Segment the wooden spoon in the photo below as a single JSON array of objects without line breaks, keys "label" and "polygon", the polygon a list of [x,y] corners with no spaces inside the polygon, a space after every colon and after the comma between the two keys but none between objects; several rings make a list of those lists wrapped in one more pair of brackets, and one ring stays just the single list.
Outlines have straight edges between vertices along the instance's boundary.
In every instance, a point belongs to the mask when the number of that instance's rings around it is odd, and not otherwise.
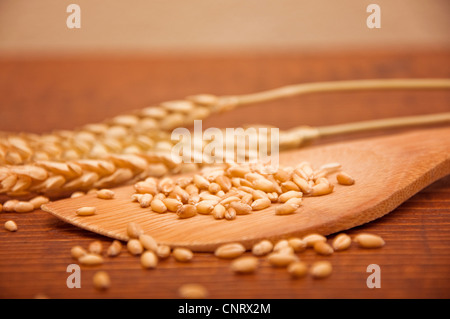
[{"label": "wooden spoon", "polygon": [[[159,243],[177,247],[181,246],[197,251],[212,251],[221,244],[232,242],[241,242],[248,248],[261,239],[276,239],[304,235],[315,232],[326,235],[345,230],[372,221],[392,211],[402,203],[428,185],[450,173],[450,128],[421,130],[395,135],[361,140],[280,153],[280,164],[293,166],[302,161],[309,161],[316,167],[331,162],[340,162],[345,171],[355,178],[356,182],[353,186],[336,185],[333,193],[325,196],[313,197],[305,197],[302,205],[295,214],[280,216],[274,214],[274,205],[264,210],[241,216],[232,221],[224,220],[215,220],[212,216],[200,215],[187,219],[178,219],[176,214],[172,213],[159,214],[132,202],[130,198],[134,191],[133,186],[127,186],[114,189],[116,194],[115,199],[109,200],[98,199],[94,194],[72,199],[64,199],[44,205],[42,209],[71,224],[103,235],[121,240],[127,240],[126,227],[129,222],[136,222]],[[98,209],[96,215],[84,217],[77,216],[75,210],[84,206],[94,206]],[[330,181],[335,184],[335,177],[331,176]]]}]

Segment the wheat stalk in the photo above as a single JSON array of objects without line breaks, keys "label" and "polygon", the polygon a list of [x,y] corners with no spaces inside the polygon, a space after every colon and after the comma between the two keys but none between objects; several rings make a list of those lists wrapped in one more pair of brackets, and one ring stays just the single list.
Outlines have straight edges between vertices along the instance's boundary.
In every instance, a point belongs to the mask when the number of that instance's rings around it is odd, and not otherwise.
[{"label": "wheat stalk", "polygon": [[[66,196],[76,191],[84,191],[94,188],[112,187],[136,181],[150,176],[159,177],[166,175],[194,171],[200,167],[196,164],[175,164],[171,157],[172,142],[168,133],[176,127],[192,125],[194,120],[207,118],[211,113],[229,110],[239,106],[307,93],[384,89],[437,89],[450,88],[450,79],[420,79],[414,80],[404,79],[402,80],[371,80],[316,83],[295,85],[249,95],[218,97],[206,94],[191,96],[184,100],[165,102],[158,106],[146,108],[127,115],[120,115],[102,123],[86,125],[80,129],[72,131],[59,131],[44,135],[28,134],[0,134],[0,193],[12,197],[29,196],[35,194],[42,194],[52,197]],[[319,137],[379,128],[409,126],[450,122],[450,113],[434,115],[381,120],[315,128],[303,126],[280,132],[280,150],[299,147]]]},{"label": "wheat stalk", "polygon": [[172,144],[168,135],[176,127],[191,126],[195,120],[205,119],[213,113],[227,111],[237,107],[282,98],[298,95],[316,93],[369,90],[408,89],[450,89],[450,79],[383,79],[381,80],[363,80],[308,83],[298,84],[252,94],[220,97],[208,94],[200,94],[187,97],[183,100],[164,102],[157,106],[144,108],[125,115],[120,115],[100,123],[86,125],[74,131],[56,131],[49,134],[40,135],[34,134],[16,134],[0,133],[0,164],[19,165],[41,160],[52,160],[63,161],[87,158],[102,158],[109,154],[126,153],[143,153],[154,150],[166,150],[171,148]]}]

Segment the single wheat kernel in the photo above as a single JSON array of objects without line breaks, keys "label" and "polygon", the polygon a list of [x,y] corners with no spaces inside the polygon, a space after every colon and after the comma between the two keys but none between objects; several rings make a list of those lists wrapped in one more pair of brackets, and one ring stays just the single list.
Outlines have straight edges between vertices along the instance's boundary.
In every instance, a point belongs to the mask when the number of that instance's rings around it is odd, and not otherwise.
[{"label": "single wheat kernel", "polygon": [[225,217],[226,209],[222,204],[217,204],[214,208],[212,212],[213,217],[216,219],[223,219]]},{"label": "single wheat kernel", "polygon": [[232,185],[231,181],[228,177],[223,175],[220,175],[216,177],[215,181],[221,188],[224,192],[228,192],[231,189]]},{"label": "single wheat kernel", "polygon": [[230,196],[228,197],[227,197],[221,200],[219,203],[225,206],[229,205],[232,202],[236,201],[240,201],[240,197],[236,196]]},{"label": "single wheat kernel", "polygon": [[210,182],[204,177],[200,175],[196,174],[193,177],[193,182],[195,186],[197,186],[198,189],[208,189]]},{"label": "single wheat kernel", "polygon": [[182,203],[187,203],[189,199],[190,196],[188,192],[181,187],[180,185],[176,185],[174,188],[173,192],[178,198]]},{"label": "single wheat kernel", "polygon": [[34,210],[34,206],[32,203],[24,201],[18,201],[14,207],[14,211],[20,213],[25,213],[30,212]]},{"label": "single wheat kernel", "polygon": [[256,256],[263,256],[269,254],[273,249],[273,243],[268,240],[263,240],[253,245],[252,249],[252,253]]},{"label": "single wheat kernel", "polygon": [[286,215],[294,213],[299,207],[298,205],[294,204],[289,204],[285,203],[278,206],[276,207],[275,212],[276,215]]},{"label": "single wheat kernel", "polygon": [[103,259],[101,256],[94,254],[88,253],[78,258],[78,262],[79,262],[84,265],[88,265],[92,266],[99,265],[103,263]]},{"label": "single wheat kernel", "polygon": [[142,245],[140,241],[136,239],[130,239],[127,244],[127,248],[129,252],[133,255],[138,255],[142,254],[143,250],[144,250]]},{"label": "single wheat kernel", "polygon": [[3,206],[0,202],[0,212],[2,212],[3,208]]},{"label": "single wheat kernel", "polygon": [[361,248],[379,248],[385,245],[385,241],[380,236],[372,234],[366,233],[361,233],[363,234],[359,234],[354,237],[354,241],[358,243]]},{"label": "single wheat kernel", "polygon": [[75,246],[71,248],[71,255],[74,259],[78,259],[83,256],[87,254],[87,251],[83,248],[80,246]]},{"label": "single wheat kernel", "polygon": [[301,239],[306,243],[307,248],[308,247],[313,247],[315,243],[320,242],[326,242],[326,237],[319,234],[317,234],[314,233],[312,234],[307,235]]},{"label": "single wheat kernel", "polygon": [[261,179],[254,180],[252,183],[253,187],[258,190],[261,190],[267,193],[270,193],[275,191],[274,183],[264,178],[259,178]]},{"label": "single wheat kernel", "polygon": [[267,256],[267,259],[270,264],[275,267],[285,267],[289,265],[289,264],[293,262],[298,261],[298,257],[296,255],[292,254],[287,254],[283,253],[273,252]]},{"label": "single wheat kernel", "polygon": [[5,202],[4,201],[3,207],[3,211],[7,212],[11,212],[15,210],[15,208],[16,204],[20,201],[14,199],[13,200],[9,200]]},{"label": "single wheat kernel", "polygon": [[185,191],[190,195],[192,196],[193,195],[197,194],[197,195],[199,194],[199,190],[197,186],[193,184],[190,184],[185,187]]},{"label": "single wheat kernel", "polygon": [[330,262],[326,261],[319,261],[312,264],[310,269],[309,271],[313,278],[317,278],[318,279],[328,277],[332,272],[332,266]]},{"label": "single wheat kernel", "polygon": [[213,182],[208,186],[208,190],[209,192],[214,194],[221,190],[221,186],[218,184],[214,182]]},{"label": "single wheat kernel", "polygon": [[97,240],[92,242],[91,242],[88,247],[88,251],[93,254],[101,255],[103,248],[103,246],[101,242]]},{"label": "single wheat kernel", "polygon": [[214,208],[214,207],[217,203],[217,201],[215,200],[203,200],[196,204],[197,212],[197,213],[201,214],[206,215],[210,214]]},{"label": "single wheat kernel", "polygon": [[256,211],[261,210],[262,210],[269,207],[271,205],[271,201],[267,197],[265,198],[256,199],[251,205],[251,208]]},{"label": "single wheat kernel", "polygon": [[157,199],[155,195],[155,197],[151,203],[151,210],[158,213],[163,213],[167,212],[167,208],[162,200],[158,198]]},{"label": "single wheat kernel", "polygon": [[96,192],[97,194],[97,198],[102,199],[113,199],[115,195],[114,191],[113,191],[109,189],[101,189]]},{"label": "single wheat kernel", "polygon": [[344,185],[353,185],[355,182],[354,178],[353,178],[348,174],[344,172],[341,172],[336,175],[336,178],[339,184]]},{"label": "single wheat kernel", "polygon": [[283,239],[278,241],[274,244],[273,251],[277,252],[281,249],[287,247],[289,247],[289,243],[288,240]]},{"label": "single wheat kernel", "polygon": [[182,206],[176,212],[178,217],[182,219],[189,218],[194,216],[197,215],[197,209],[194,205],[188,204],[186,204]]},{"label": "single wheat kernel", "polygon": [[175,248],[172,253],[176,261],[181,262],[188,262],[192,260],[193,256],[193,255],[192,251],[186,248]]},{"label": "single wheat kernel", "polygon": [[178,292],[181,298],[188,299],[204,299],[208,296],[208,292],[206,288],[202,285],[198,284],[184,284],[179,288]]},{"label": "single wheat kernel", "polygon": [[308,272],[308,267],[306,263],[301,261],[295,261],[297,262],[293,262],[288,266],[287,270],[289,274],[290,274],[292,278],[300,278],[306,276]]},{"label": "single wheat kernel", "polygon": [[75,198],[80,197],[86,195],[86,193],[84,192],[76,191],[78,192],[73,192],[71,196],[70,194],[70,198]]},{"label": "single wheat kernel", "polygon": [[152,268],[156,268],[156,267],[158,263],[158,258],[154,252],[152,251],[145,251],[141,256],[141,260],[140,258],[141,264],[142,266],[147,269]]},{"label": "single wheat kernel", "polygon": [[93,277],[93,284],[96,289],[101,290],[105,290],[109,288],[111,284],[111,281],[109,276],[107,272],[103,271],[99,271],[95,273]]},{"label": "single wheat kernel", "polygon": [[291,238],[288,240],[289,246],[293,248],[294,252],[300,252],[305,250],[307,245],[305,241],[299,238]]},{"label": "single wheat kernel", "polygon": [[330,245],[325,242],[323,242],[319,241],[315,243],[313,247],[316,253],[317,253],[321,255],[329,255],[333,254],[334,250],[333,249]]},{"label": "single wheat kernel", "polygon": [[294,197],[289,199],[284,203],[287,204],[297,206],[301,206],[303,199],[301,197],[297,198],[298,197]]},{"label": "single wheat kernel", "polygon": [[[48,198],[44,196],[37,196],[30,200],[29,202],[33,205],[34,209],[38,209],[42,206],[41,205],[45,204],[49,202],[49,198]],[[1,212],[1,208],[0,210]]]},{"label": "single wheat kernel", "polygon": [[238,273],[244,274],[253,273],[257,268],[259,263],[258,258],[251,256],[243,256],[245,257],[240,257],[234,260],[231,264],[231,268],[233,272]]},{"label": "single wheat kernel", "polygon": [[171,248],[167,245],[158,245],[156,252],[156,254],[159,258],[164,259],[169,257],[171,253]]},{"label": "single wheat kernel", "polygon": [[126,229],[128,237],[134,239],[139,238],[140,235],[144,233],[144,232],[140,226],[137,223],[133,222],[129,222],[127,225],[127,229]]},{"label": "single wheat kernel", "polygon": [[167,177],[166,178],[162,178],[159,182],[158,186],[160,191],[166,195],[173,191],[175,184],[174,186],[174,182],[171,178]]},{"label": "single wheat kernel", "polygon": [[236,215],[236,210],[234,208],[230,207],[230,209],[229,207],[225,213],[225,219],[229,220],[233,220],[235,219],[237,214]]},{"label": "single wheat kernel", "polygon": [[95,214],[96,212],[96,207],[82,207],[76,210],[76,214],[80,216],[90,216]]},{"label": "single wheat kernel", "polygon": [[147,182],[148,181],[143,181],[135,184],[134,187],[137,193],[143,194],[148,193],[154,195],[156,195],[158,191],[157,186],[155,183]]},{"label": "single wheat kernel", "polygon": [[221,198],[223,198],[225,196],[225,192],[221,190],[220,190],[215,194]]},{"label": "single wheat kernel", "polygon": [[119,255],[122,249],[122,244],[120,241],[116,240],[114,240],[108,248],[107,251],[107,255],[111,257],[114,257]]},{"label": "single wheat kernel", "polygon": [[279,202],[284,203],[285,203],[289,200],[293,198],[302,198],[302,193],[297,191],[289,191],[282,194],[278,197]]},{"label": "single wheat kernel", "polygon": [[156,193],[158,194],[154,195],[153,199],[157,199],[162,201],[162,200],[166,198],[166,195],[163,193]]},{"label": "single wheat kernel", "polygon": [[295,191],[300,191],[300,188],[292,181],[286,181],[281,184],[282,192]]},{"label": "single wheat kernel", "polygon": [[321,182],[312,187],[312,189],[310,194],[313,196],[320,196],[329,194],[333,192],[334,187],[332,184]]},{"label": "single wheat kernel", "polygon": [[345,250],[349,248],[351,244],[351,237],[344,233],[341,233],[334,238],[332,242],[332,246],[335,251],[340,251]]},{"label": "single wheat kernel", "polygon": [[5,229],[11,232],[14,232],[18,230],[17,224],[14,221],[10,220],[5,222],[4,227]]},{"label": "single wheat kernel", "polygon": [[153,199],[153,195],[148,193],[144,194],[134,194],[140,196],[137,196],[137,200],[142,208],[146,208],[150,206]]},{"label": "single wheat kernel", "polygon": [[228,244],[225,244],[220,246],[215,250],[214,255],[219,258],[230,259],[232,259],[240,256],[244,253],[246,249],[245,248],[242,244],[238,243],[232,243]]},{"label": "single wheat kernel", "polygon": [[183,204],[180,200],[172,198],[167,198],[162,200],[164,204],[170,212],[176,212]]},{"label": "single wheat kernel", "polygon": [[144,249],[149,250],[154,252],[156,251],[158,246],[157,243],[152,236],[146,234],[142,234],[139,236],[139,240],[144,248]]},{"label": "single wheat kernel", "polygon": [[244,215],[248,214],[252,212],[252,207],[249,205],[245,204],[241,202],[234,201],[230,203],[230,208],[234,208],[236,212],[237,215]]}]

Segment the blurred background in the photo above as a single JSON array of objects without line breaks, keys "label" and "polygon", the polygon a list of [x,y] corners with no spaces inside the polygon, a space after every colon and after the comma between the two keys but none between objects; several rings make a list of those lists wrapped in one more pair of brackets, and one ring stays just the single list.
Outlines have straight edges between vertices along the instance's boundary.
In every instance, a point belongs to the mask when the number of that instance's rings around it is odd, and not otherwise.
[{"label": "blurred background", "polygon": [[[201,0],[171,0],[131,0],[127,1],[95,0],[1,0],[0,5],[0,49],[2,53],[14,55],[28,55],[41,54],[48,55],[97,53],[106,54],[131,53],[180,55],[185,54],[208,53],[265,52],[316,51],[395,48],[399,49],[450,48],[450,2],[446,0],[377,0],[343,0],[339,1],[321,0],[221,0],[217,1]],[[366,20],[369,15],[365,10],[370,3],[377,3],[382,10],[382,27],[376,31],[366,27]],[[66,7],[72,3],[78,4],[81,9],[81,27],[78,31],[66,28]]]},{"label": "blurred background", "polygon": [[[294,83],[384,77],[450,77],[450,71],[450,2],[446,0],[370,0],[315,1],[299,0],[174,0],[170,1],[156,0],[0,0],[0,115],[3,131],[18,131],[45,132],[56,129],[68,129],[167,100],[178,99],[197,93],[228,94],[250,93]],[[211,118],[207,124],[222,127],[239,125],[247,122],[272,124],[284,128],[302,124],[322,125],[399,115],[428,113],[448,110],[449,95],[444,92],[386,92],[374,93],[331,94],[324,96],[307,96],[253,106]],[[381,9],[381,29],[368,29],[366,7],[372,3],[378,4]],[[68,5],[76,3],[81,9],[81,29],[69,29],[66,24]],[[412,100],[417,105],[414,109],[408,107]]]}]

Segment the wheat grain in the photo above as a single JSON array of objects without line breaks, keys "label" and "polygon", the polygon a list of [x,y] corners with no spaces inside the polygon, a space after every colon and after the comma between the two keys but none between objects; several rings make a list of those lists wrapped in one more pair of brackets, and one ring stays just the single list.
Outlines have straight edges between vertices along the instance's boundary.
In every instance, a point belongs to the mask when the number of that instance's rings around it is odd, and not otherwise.
[{"label": "wheat grain", "polygon": [[359,234],[354,237],[354,240],[360,247],[365,248],[379,248],[385,245],[385,242],[382,237],[381,237],[377,235],[366,233],[361,233],[363,234]]},{"label": "wheat grain", "polygon": [[192,260],[194,255],[193,255],[192,251],[186,248],[175,248],[172,253],[172,254],[176,261],[181,262],[188,262]]},{"label": "wheat grain", "polygon": [[71,248],[71,255],[73,258],[78,260],[81,257],[87,254],[87,251],[83,248],[80,246],[75,246]]},{"label": "wheat grain", "polygon": [[339,184],[344,185],[353,185],[355,182],[354,178],[352,177],[348,174],[344,172],[341,172],[336,175],[336,178]]},{"label": "wheat grain", "polygon": [[334,238],[332,242],[332,246],[335,251],[340,251],[345,250],[349,248],[351,244],[351,237],[344,233],[341,233]]},{"label": "wheat grain", "polygon": [[90,216],[95,214],[96,212],[96,207],[82,207],[76,210],[76,214],[80,216]]},{"label": "wheat grain", "polygon": [[119,255],[122,249],[122,245],[120,241],[116,240],[114,240],[108,248],[107,251],[107,255],[110,257],[114,257]]},{"label": "wheat grain", "polygon": [[245,257],[240,257],[232,261],[231,266],[230,266],[233,272],[242,274],[246,274],[255,272],[258,266],[259,261],[256,257],[250,256],[243,256]]},{"label": "wheat grain", "polygon": [[140,258],[141,264],[142,266],[147,269],[153,268],[157,268],[156,267],[158,263],[158,258],[154,251],[145,251],[141,256],[141,260]]},{"label": "wheat grain", "polygon": [[16,232],[18,230],[18,226],[17,225],[14,221],[10,220],[9,220],[5,222],[4,227],[7,230],[11,232]]},{"label": "wheat grain", "polygon": [[252,249],[252,253],[256,256],[263,256],[269,254],[273,249],[273,243],[268,240],[263,240],[253,245]]},{"label": "wheat grain", "polygon": [[99,241],[94,241],[90,243],[88,247],[88,251],[93,254],[101,255],[103,248],[103,246],[101,242]]},{"label": "wheat grain", "polygon": [[129,252],[133,255],[141,255],[144,249],[140,241],[136,239],[130,239],[127,243],[127,248]]},{"label": "wheat grain", "polygon": [[313,263],[309,271],[313,278],[319,279],[327,277],[331,275],[332,271],[332,266],[330,262],[326,261],[318,261],[314,263]]},{"label": "wheat grain", "polygon": [[100,272],[96,272],[93,277],[93,284],[95,288],[101,290],[105,290],[109,288],[111,284],[111,281],[109,276],[107,272],[103,271],[98,271]]},{"label": "wheat grain", "polygon": [[232,259],[240,256],[244,253],[246,249],[245,248],[242,244],[238,243],[232,243],[228,244],[225,244],[220,246],[215,250],[214,255],[219,258],[230,259]]},{"label": "wheat grain", "polygon": [[178,290],[178,292],[181,298],[188,299],[203,299],[207,297],[208,296],[208,292],[206,288],[202,285],[198,284],[183,284]]}]

